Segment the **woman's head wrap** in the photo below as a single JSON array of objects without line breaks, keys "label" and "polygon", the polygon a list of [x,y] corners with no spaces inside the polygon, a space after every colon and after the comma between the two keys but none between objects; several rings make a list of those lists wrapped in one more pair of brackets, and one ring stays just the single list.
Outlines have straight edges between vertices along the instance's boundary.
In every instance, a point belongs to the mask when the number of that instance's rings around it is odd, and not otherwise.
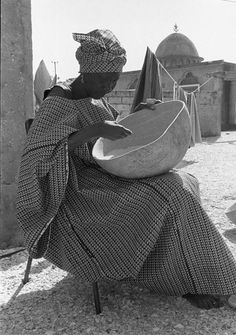
[{"label": "woman's head wrap", "polygon": [[82,73],[117,72],[121,72],[123,67],[126,62],[126,52],[124,48],[122,48],[119,41],[113,33],[109,30],[97,30],[92,31],[87,34],[73,33],[73,39],[78,42],[82,45],[76,50],[76,58],[80,65],[80,72]]}]

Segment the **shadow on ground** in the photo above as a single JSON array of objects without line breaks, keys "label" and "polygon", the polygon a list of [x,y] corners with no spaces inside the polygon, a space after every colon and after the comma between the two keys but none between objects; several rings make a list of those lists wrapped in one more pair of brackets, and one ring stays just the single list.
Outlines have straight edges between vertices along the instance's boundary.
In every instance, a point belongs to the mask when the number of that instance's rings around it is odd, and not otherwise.
[{"label": "shadow on ground", "polygon": [[88,334],[93,335],[120,334],[124,335],[159,334],[173,334],[173,329],[180,330],[182,334],[195,334],[195,325],[191,322],[200,322],[199,327],[207,321],[209,331],[205,334],[214,334],[215,324],[209,324],[209,319],[221,317],[224,321],[227,314],[228,328],[232,330],[235,312],[228,307],[212,310],[208,313],[194,307],[180,297],[166,297],[158,295],[140,287],[132,286],[127,283],[114,281],[105,281],[99,284],[102,309],[102,313],[96,316],[91,284],[82,282],[68,274],[51,289],[41,289],[33,281],[27,284],[31,292],[25,293],[19,292],[19,295],[4,305],[1,311],[1,329],[3,335],[69,335]]},{"label": "shadow on ground", "polygon": [[221,132],[221,134],[220,136],[206,137],[202,139],[202,142],[205,144],[217,144],[221,143],[236,144],[235,133],[234,131],[230,131],[228,132]]},{"label": "shadow on ground", "polygon": [[[189,308],[189,304],[183,298],[157,296],[157,295],[139,287],[133,286],[123,282],[112,281],[105,281],[100,284],[100,289],[101,303],[103,311],[101,315],[96,315],[93,299],[92,288],[92,284],[81,282],[68,275],[51,289],[47,290],[35,291],[28,293],[20,294],[6,304],[2,309],[3,320],[2,327],[4,334],[19,334],[30,335],[36,333],[39,335],[66,334],[104,334],[108,334],[115,330],[115,334],[124,334],[127,327],[127,334],[139,334],[143,330],[148,329],[153,321],[152,319],[158,309],[158,317],[165,318],[167,313],[175,315],[177,310],[184,313]],[[190,306],[194,310],[200,311]]]},{"label": "shadow on ground", "polygon": [[236,141],[234,140],[231,140],[227,141],[208,141],[204,143],[206,144],[210,144],[208,145],[217,144],[226,143],[234,145],[236,145]]}]

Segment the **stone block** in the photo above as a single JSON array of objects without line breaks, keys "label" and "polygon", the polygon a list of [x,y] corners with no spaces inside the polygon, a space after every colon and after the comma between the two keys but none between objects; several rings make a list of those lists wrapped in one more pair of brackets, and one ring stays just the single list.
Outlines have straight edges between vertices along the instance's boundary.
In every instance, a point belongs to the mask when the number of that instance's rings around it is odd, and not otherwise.
[{"label": "stone block", "polygon": [[122,103],[126,105],[132,105],[133,99],[132,97],[122,97]]},{"label": "stone block", "polygon": [[120,104],[122,102],[122,98],[117,96],[112,96],[108,98],[108,102],[111,104]]}]

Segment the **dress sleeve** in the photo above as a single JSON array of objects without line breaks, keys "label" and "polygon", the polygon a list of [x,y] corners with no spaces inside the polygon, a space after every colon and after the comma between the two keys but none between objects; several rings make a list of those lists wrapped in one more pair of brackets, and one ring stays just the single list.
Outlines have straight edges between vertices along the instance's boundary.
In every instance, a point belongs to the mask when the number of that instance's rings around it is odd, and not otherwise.
[{"label": "dress sleeve", "polygon": [[68,139],[69,135],[81,128],[78,122],[78,112],[69,99],[52,96],[44,100],[30,128],[23,153],[18,176],[17,207],[17,219],[24,233],[26,247],[32,257],[42,257],[46,251],[50,236],[50,227],[63,199],[68,180],[69,172]]}]

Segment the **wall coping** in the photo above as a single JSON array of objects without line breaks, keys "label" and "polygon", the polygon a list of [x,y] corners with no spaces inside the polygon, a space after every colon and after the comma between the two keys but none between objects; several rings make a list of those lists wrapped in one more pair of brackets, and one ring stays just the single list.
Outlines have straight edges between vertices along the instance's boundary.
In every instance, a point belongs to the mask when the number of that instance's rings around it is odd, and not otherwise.
[{"label": "wall coping", "polygon": [[135,90],[136,89],[124,89],[122,90],[114,90],[111,92],[107,94],[106,95],[105,97],[123,96],[131,96],[133,97]]}]

